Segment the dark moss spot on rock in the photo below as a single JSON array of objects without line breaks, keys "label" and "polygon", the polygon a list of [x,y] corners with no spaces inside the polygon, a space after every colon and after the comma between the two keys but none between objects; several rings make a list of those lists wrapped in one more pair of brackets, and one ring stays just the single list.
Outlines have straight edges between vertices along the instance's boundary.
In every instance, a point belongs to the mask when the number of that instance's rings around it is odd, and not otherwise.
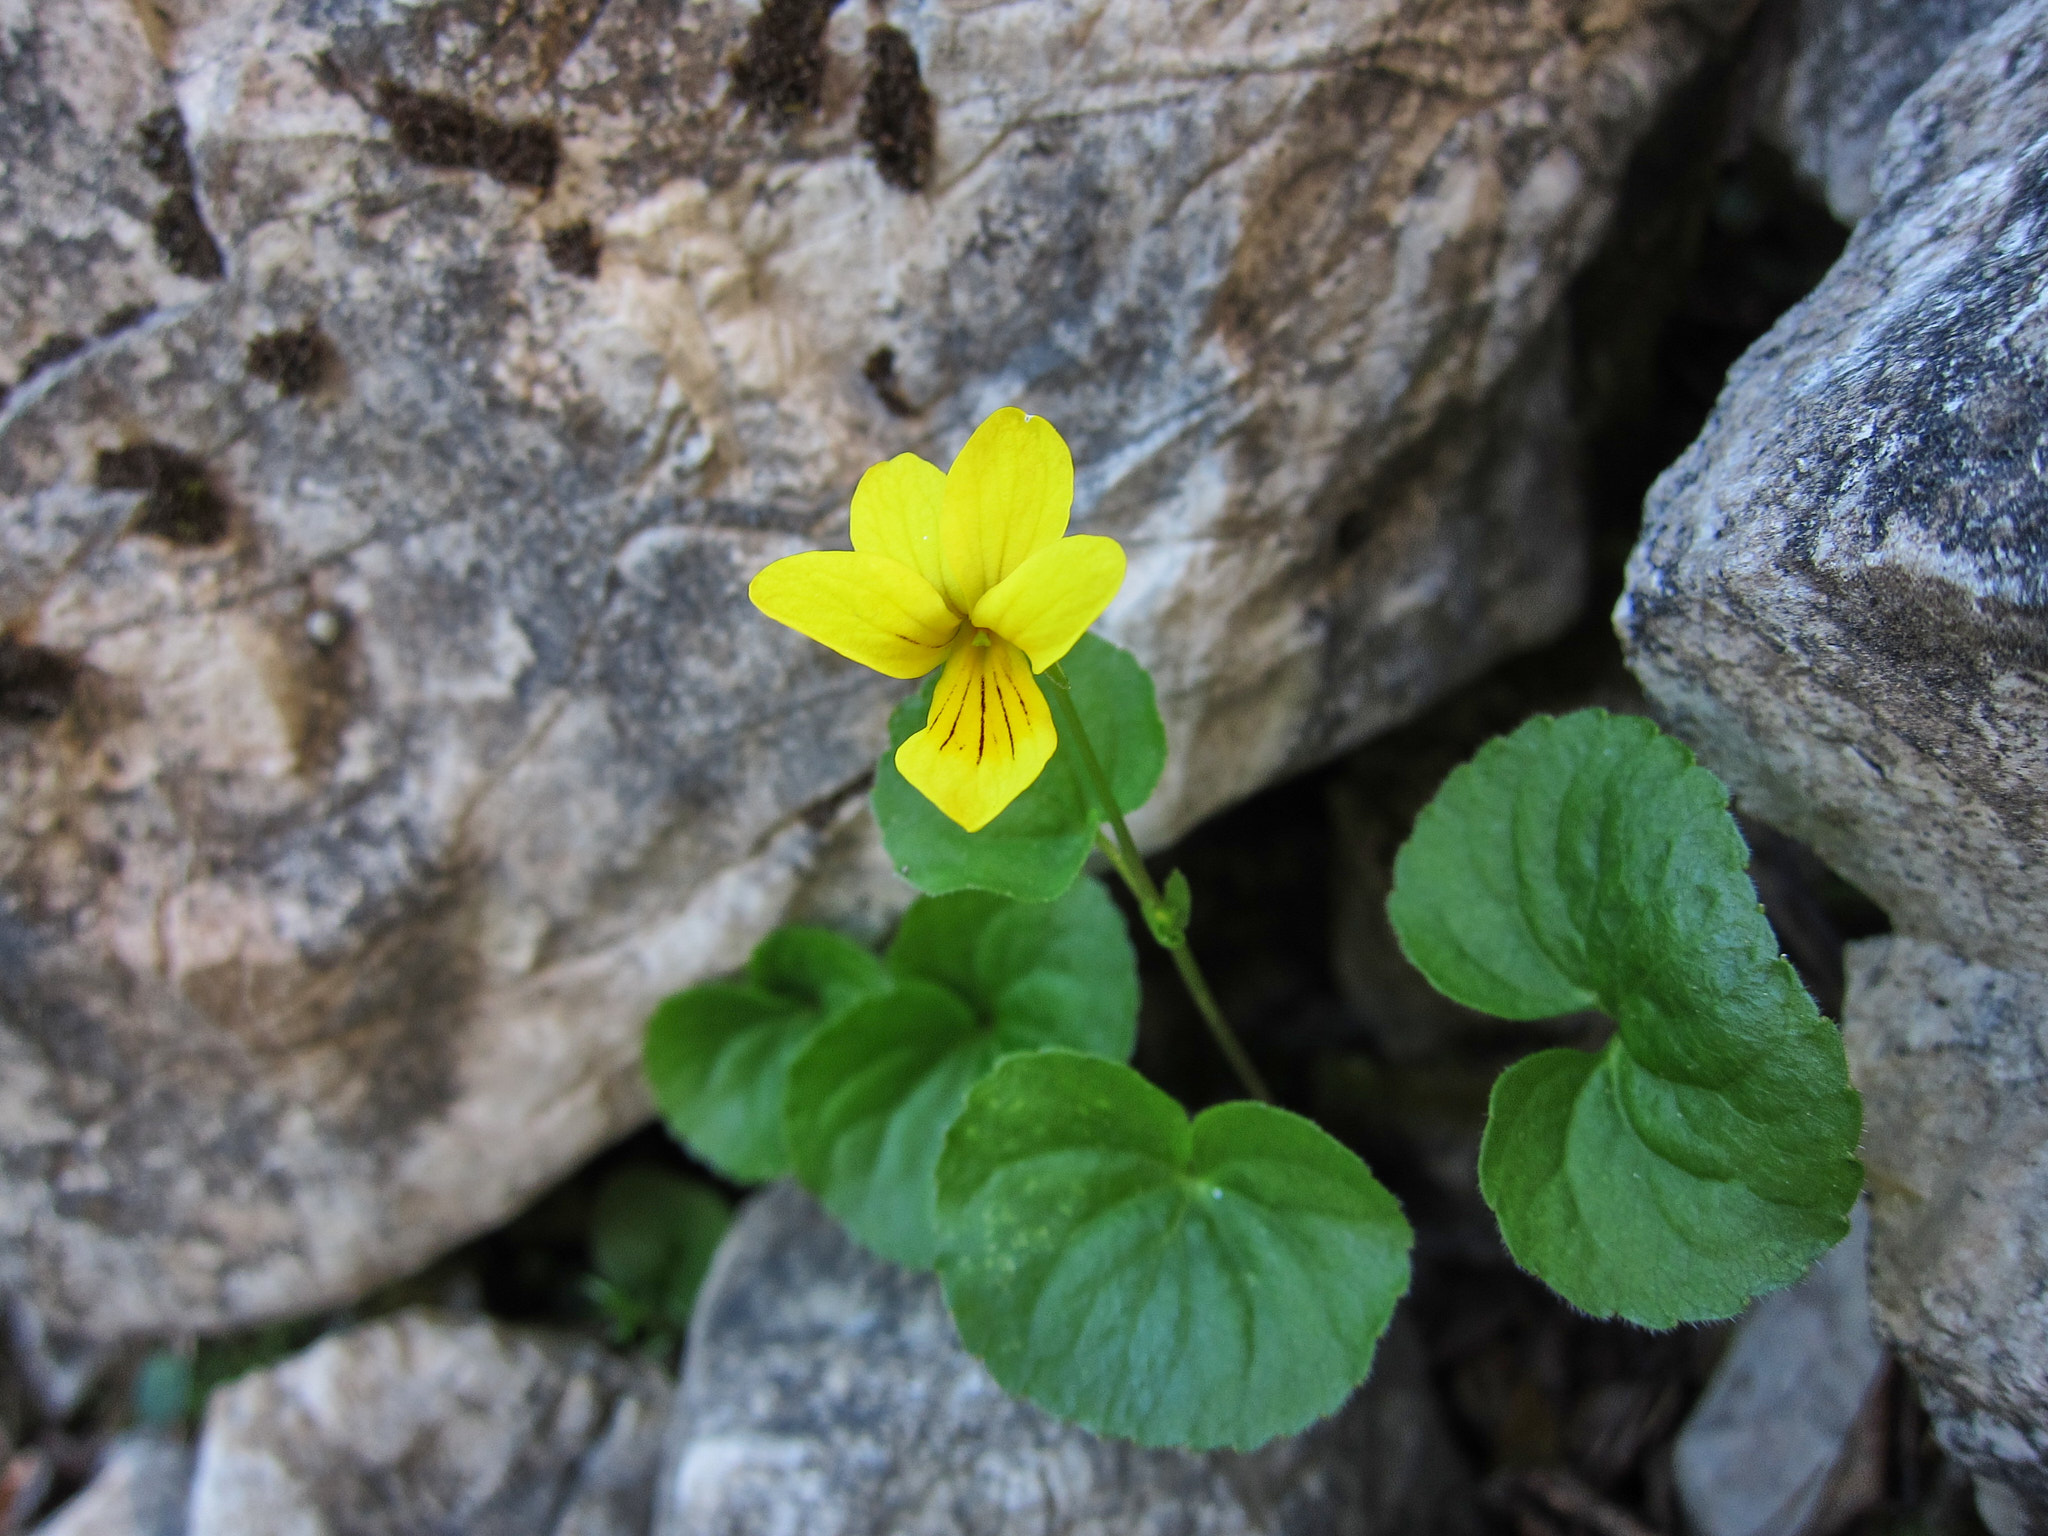
[{"label": "dark moss spot on rock", "polygon": [[155,306],[145,302],[120,306],[102,317],[94,329],[97,337],[106,338],[120,333],[138,324],[154,312]]},{"label": "dark moss spot on rock", "polygon": [[48,648],[23,643],[10,636],[0,635],[0,720],[22,724],[40,724],[56,719],[69,706],[78,680],[79,664],[75,659]]},{"label": "dark moss spot on rock", "polygon": [[158,205],[153,222],[153,233],[158,250],[168,266],[179,275],[205,281],[218,280],[224,273],[224,263],[219,249],[205,223],[195,198],[190,190],[173,191]]},{"label": "dark moss spot on rock", "polygon": [[394,143],[404,156],[426,166],[479,171],[504,184],[546,192],[551,189],[561,162],[560,136],[552,125],[538,120],[501,121],[453,97],[414,90],[388,78],[376,86],[377,111],[391,123]]},{"label": "dark moss spot on rock", "polygon": [[213,485],[204,464],[193,455],[164,443],[146,442],[99,453],[94,484],[101,490],[145,492],[145,498],[130,526],[132,531],[157,537],[182,546],[201,547],[218,543],[229,531],[229,507]]},{"label": "dark moss spot on rock", "polygon": [[145,169],[161,183],[174,190],[191,190],[196,184],[187,144],[186,127],[177,107],[166,107],[152,114],[139,127],[140,156]]},{"label": "dark moss spot on rock", "polygon": [[934,147],[935,125],[933,102],[922,82],[919,60],[908,35],[890,25],[876,25],[867,34],[869,69],[857,126],[858,134],[870,147],[874,162],[882,179],[906,192],[923,191],[928,183]]},{"label": "dark moss spot on rock", "polygon": [[448,97],[412,90],[387,79],[377,86],[378,110],[390,121],[396,146],[408,158],[429,166],[459,169],[476,169],[480,167],[483,117],[467,104]]},{"label": "dark moss spot on rock", "polygon": [[185,123],[175,107],[166,107],[148,116],[139,127],[139,155],[146,170],[170,190],[154,214],[153,233],[159,253],[176,274],[200,280],[217,280],[225,270],[220,251],[206,226],[195,197],[196,180],[188,149]]},{"label": "dark moss spot on rock", "polygon": [[588,218],[546,232],[543,243],[547,256],[555,268],[567,275],[589,280],[598,277],[601,262],[602,242]]},{"label": "dark moss spot on rock", "polygon": [[826,60],[824,38],[828,21],[839,0],[764,0],[762,8],[749,24],[745,46],[730,64],[735,92],[748,106],[792,115],[816,111],[821,102]]},{"label": "dark moss spot on rock", "polygon": [[332,376],[337,360],[333,345],[313,320],[306,321],[301,327],[260,335],[248,344],[245,364],[252,375],[276,386],[284,396],[299,396],[313,392]]},{"label": "dark moss spot on rock", "polygon": [[918,415],[918,407],[905,395],[896,372],[896,358],[892,348],[884,347],[875,350],[868,358],[863,369],[863,375],[872,387],[881,403],[893,414],[904,417]]},{"label": "dark moss spot on rock", "polygon": [[533,188],[545,192],[551,188],[559,168],[561,156],[559,136],[551,125],[537,121],[523,121],[501,126],[493,125],[494,131],[486,134],[481,169],[488,175],[508,185]]},{"label": "dark moss spot on rock", "polygon": [[83,350],[87,344],[84,338],[69,332],[61,332],[47,338],[33,349],[23,360],[18,384],[25,384],[43,370],[67,359]]}]

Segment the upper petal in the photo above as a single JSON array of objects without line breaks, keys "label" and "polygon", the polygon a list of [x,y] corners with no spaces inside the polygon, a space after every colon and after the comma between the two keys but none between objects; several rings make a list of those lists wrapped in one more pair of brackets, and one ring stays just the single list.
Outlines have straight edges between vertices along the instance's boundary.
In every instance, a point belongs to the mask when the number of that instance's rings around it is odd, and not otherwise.
[{"label": "upper petal", "polygon": [[954,653],[935,691],[925,728],[908,738],[897,751],[895,764],[906,780],[967,831],[979,831],[1037,779],[1057,747],[1057,736],[1046,700],[1017,649],[998,640],[989,645],[961,645]]},{"label": "upper petal", "polygon": [[1081,535],[1060,539],[1032,555],[974,605],[971,622],[1009,640],[1029,655],[1033,672],[1042,672],[1062,658],[1115,597],[1125,573],[1127,559],[1117,541],[1101,536]]},{"label": "upper petal", "polygon": [[895,678],[916,678],[929,672],[942,661],[962,622],[933,587],[911,567],[885,556],[859,552],[832,551],[800,554],[774,562],[753,579],[748,593],[760,611],[851,659]]},{"label": "upper petal", "polygon": [[918,571],[934,589],[944,592],[945,583],[940,551],[940,519],[946,474],[915,454],[905,453],[865,471],[856,489],[851,504],[851,540],[856,551],[887,557]]},{"label": "upper petal", "polygon": [[975,430],[946,475],[941,520],[941,540],[949,598],[965,614],[984,593],[1014,572],[1030,555],[1064,535],[1073,499],[1073,465],[1067,446],[1049,422],[1011,407],[995,412]]}]

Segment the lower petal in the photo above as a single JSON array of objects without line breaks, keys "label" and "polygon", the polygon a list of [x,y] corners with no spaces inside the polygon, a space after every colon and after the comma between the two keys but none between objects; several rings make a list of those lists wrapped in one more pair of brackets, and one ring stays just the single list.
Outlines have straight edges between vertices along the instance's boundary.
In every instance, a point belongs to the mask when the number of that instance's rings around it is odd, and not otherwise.
[{"label": "lower petal", "polygon": [[969,833],[982,829],[1036,780],[1058,746],[1049,706],[1021,652],[1007,642],[996,638],[989,645],[963,644],[954,652],[937,686],[925,728],[903,742],[894,759],[903,777]]}]

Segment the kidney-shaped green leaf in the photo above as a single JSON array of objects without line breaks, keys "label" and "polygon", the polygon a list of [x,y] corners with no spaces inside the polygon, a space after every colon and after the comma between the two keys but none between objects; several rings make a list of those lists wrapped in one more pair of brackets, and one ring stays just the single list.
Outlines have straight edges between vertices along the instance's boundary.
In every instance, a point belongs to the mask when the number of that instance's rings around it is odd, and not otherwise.
[{"label": "kidney-shaped green leaf", "polygon": [[630,1164],[615,1171],[601,1188],[592,1212],[589,1239],[593,1269],[623,1310],[652,1324],[679,1330],[687,1326],[694,1299],[731,1218],[725,1198],[704,1184],[662,1168]]},{"label": "kidney-shaped green leaf", "polygon": [[755,950],[745,983],[714,983],[691,988],[665,999],[650,1017],[643,1045],[643,1069],[669,1129],[708,1164],[742,1183],[764,1180],[788,1171],[790,1164],[782,1129],[782,1106],[789,1063],[816,1030],[862,998],[889,987],[889,975],[875,954],[828,930],[791,926],[772,931]]},{"label": "kidney-shaped green leaf", "polygon": [[1052,1049],[1008,1058],[975,1087],[948,1135],[938,1170],[939,1274],[963,1340],[1004,1387],[1092,1430],[1155,1446],[1252,1448],[1334,1411],[1369,1371],[1376,1345],[1409,1281],[1410,1229],[1395,1201],[1357,1157],[1305,1119],[1266,1105],[1238,1101],[1207,1109],[1191,1123],[1178,1104],[1125,1065]]},{"label": "kidney-shaped green leaf", "polygon": [[971,1086],[1006,1054],[1058,1045],[1122,1060],[1134,1049],[1138,993],[1135,958],[1121,915],[1099,882],[1083,878],[1053,903],[1023,903],[981,892],[960,892],[913,903],[888,954],[896,990],[865,1001],[811,1039],[790,1068],[785,1107],[787,1138],[799,1176],[861,1241],[885,1257],[916,1268],[930,1265],[934,1253],[933,1176],[945,1134]]},{"label": "kidney-shaped green leaf", "polygon": [[1862,1116],[1839,1039],[1781,956],[1746,873],[1747,852],[1719,781],[1649,721],[1591,710],[1532,720],[1451,774],[1398,857],[1388,911],[1407,956],[1449,997],[1500,1016],[1526,1020],[1596,1006],[1616,1021],[1616,1035],[1600,1055],[1551,1050],[1518,1063],[1497,1082],[1481,1157],[1481,1185],[1516,1259],[1582,1309],[1655,1326],[1733,1315],[1752,1295],[1787,1284],[1845,1234],[1862,1175],[1855,1154]]},{"label": "kidney-shaped green leaf", "polygon": [[[1030,901],[1050,901],[1069,886],[1085,862],[1107,808],[1098,806],[1069,744],[1063,740],[1037,780],[981,831],[968,834],[900,776],[894,764],[895,749],[924,726],[937,680],[937,673],[890,715],[890,748],[878,762],[871,801],[886,849],[900,874],[928,895],[975,888]],[[1129,652],[1086,634],[1061,663],[1072,685],[1072,698],[1125,813],[1136,810],[1151,794],[1165,765],[1166,743],[1150,676]]]}]

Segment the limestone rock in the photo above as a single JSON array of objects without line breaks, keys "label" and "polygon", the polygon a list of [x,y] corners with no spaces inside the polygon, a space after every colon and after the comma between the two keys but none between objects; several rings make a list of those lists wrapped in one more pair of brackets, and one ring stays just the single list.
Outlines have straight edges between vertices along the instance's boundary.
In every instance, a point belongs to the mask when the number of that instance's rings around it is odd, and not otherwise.
[{"label": "limestone rock", "polygon": [[1769,15],[1754,91],[1757,127],[1821,193],[1833,214],[1851,226],[1876,204],[1873,175],[1887,126],[1896,108],[1920,86],[1964,39],[2002,14],[2013,0],[1793,0]]},{"label": "limestone rock", "polygon": [[[100,1337],[227,1325],[344,1300],[491,1224],[650,1110],[637,1069],[640,1021],[664,992],[732,966],[786,912],[879,925],[908,897],[877,857],[860,796],[899,688],[757,617],[744,583],[773,557],[844,539],[847,496],[865,465],[908,448],[945,461],[989,409],[1019,401],[1060,425],[1079,462],[1078,525],[1125,541],[1132,572],[1106,626],[1156,670],[1176,757],[1145,826],[1154,838],[1401,718],[1498,655],[1556,632],[1579,600],[1582,554],[1557,353],[1560,293],[1598,240],[1627,151],[1741,0],[1622,0],[1545,10],[1487,0],[1007,7],[905,0],[876,33],[862,7],[727,0],[551,0],[484,27],[469,4],[197,0],[151,14],[188,136],[194,203],[224,274],[15,394],[0,420],[0,1287],[41,1309],[48,1332]],[[108,163],[133,164],[125,117],[98,140]]]},{"label": "limestone rock", "polygon": [[1253,1454],[1156,1451],[1099,1439],[1006,1395],[960,1344],[933,1276],[904,1271],[868,1255],[799,1188],[783,1183],[752,1200],[727,1238],[698,1303],[661,1479],[655,1536],[745,1536],[798,1531],[864,1536],[1004,1536],[1023,1529],[1055,1536],[1351,1536],[1466,1530],[1471,1496],[1432,1394],[1418,1341],[1400,1325],[1384,1340],[1372,1378],[1337,1416]]},{"label": "limestone rock", "polygon": [[476,1321],[456,1322],[412,1311],[329,1338],[276,1366],[215,1391],[208,1407],[191,1496],[189,1536],[388,1536],[645,1536],[670,1388],[661,1372],[590,1345]]},{"label": "limestone rock", "polygon": [[139,1435],[122,1437],[109,1448],[90,1483],[33,1531],[32,1536],[185,1536],[187,1500],[193,1465],[192,1451],[180,1441]]},{"label": "limestone rock", "polygon": [[1858,1509],[1883,1497],[1881,1449],[1872,1457],[1858,1432],[1869,1424],[1872,1408],[1882,1409],[1888,1358],[1874,1331],[1866,1272],[1869,1228],[1868,1207],[1858,1205],[1850,1235],[1794,1286],[1758,1299],[1743,1316],[1712,1378],[1674,1444],[1674,1469],[1689,1528],[1700,1536],[1791,1536],[1840,1528]]},{"label": "limestone rock", "polygon": [[1898,930],[2001,968],[2048,969],[2048,656],[2048,504],[2040,423],[2048,418],[2048,317],[2036,300],[2048,263],[2048,4],[2029,0],[1965,43],[1896,116],[1878,177],[1879,200],[1823,283],[1738,362],[1703,436],[1654,485],[1616,619],[1633,669],[1656,705],[1753,814],[1801,839],[1888,910]]},{"label": "limestone rock", "polygon": [[1845,1026],[1852,1074],[1865,1102],[1864,1155],[1873,1202],[1871,1287],[1876,1320],[1916,1377],[1944,1447],[1977,1475],[1979,1509],[1997,1536],[2032,1536],[2048,1526],[2048,1154],[2048,978],[1970,963],[1931,943],[1888,936],[1851,945]]},{"label": "limestone rock", "polygon": [[182,123],[156,51],[140,19],[152,12],[118,0],[63,0],[62,4],[7,0],[0,4],[0,79],[5,81],[0,131],[0,272],[0,391],[19,388],[83,350],[93,338],[139,322],[149,310],[191,303],[205,292],[207,266],[190,218],[196,211]]}]

